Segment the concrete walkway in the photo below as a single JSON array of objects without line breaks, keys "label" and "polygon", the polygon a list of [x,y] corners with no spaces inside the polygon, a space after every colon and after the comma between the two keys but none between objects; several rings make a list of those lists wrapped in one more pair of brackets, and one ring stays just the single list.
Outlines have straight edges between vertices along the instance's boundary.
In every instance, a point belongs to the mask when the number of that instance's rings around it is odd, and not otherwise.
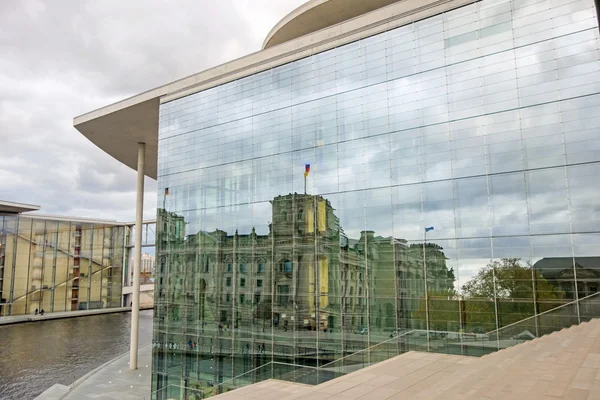
[{"label": "concrete walkway", "polygon": [[[95,315],[127,312],[131,311],[131,307],[121,307],[119,308],[111,308],[87,310],[71,311],[50,313],[46,313],[43,315],[31,315],[9,316],[0,317],[0,325],[6,325],[22,323],[69,318],[81,317]],[[141,311],[146,308],[140,308]]]},{"label": "concrete walkway", "polygon": [[56,384],[36,398],[36,400],[79,400],[83,399],[110,400],[122,399],[127,400],[150,400],[151,370],[152,345],[148,344],[139,349],[138,362],[138,370],[133,371],[129,370],[129,353],[120,356],[88,373],[68,387]]}]

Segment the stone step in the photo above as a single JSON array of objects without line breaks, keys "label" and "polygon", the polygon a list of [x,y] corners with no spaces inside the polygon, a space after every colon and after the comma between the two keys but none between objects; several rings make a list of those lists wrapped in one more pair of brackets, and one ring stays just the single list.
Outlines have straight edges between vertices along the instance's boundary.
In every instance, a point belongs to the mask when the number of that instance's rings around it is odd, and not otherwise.
[{"label": "stone step", "polygon": [[600,392],[600,320],[592,320],[479,358],[432,353],[409,352],[316,386],[293,386],[294,384],[263,382],[219,396],[217,400],[273,399],[282,400],[317,399],[434,399],[474,399],[587,399]]}]

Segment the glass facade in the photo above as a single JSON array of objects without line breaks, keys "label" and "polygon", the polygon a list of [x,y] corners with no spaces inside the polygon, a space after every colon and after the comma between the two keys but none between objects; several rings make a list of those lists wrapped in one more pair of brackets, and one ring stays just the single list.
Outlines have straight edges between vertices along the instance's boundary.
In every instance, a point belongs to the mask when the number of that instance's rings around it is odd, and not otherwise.
[{"label": "glass facade", "polygon": [[[184,390],[202,390],[206,396],[225,390],[236,379],[254,380],[274,377],[310,383],[321,382],[337,374],[414,349],[478,355],[506,346],[498,332],[522,320],[531,321],[522,330],[535,337],[586,318],[579,305],[554,318],[536,318],[544,312],[595,295],[600,285],[600,42],[594,0],[485,0],[160,105],[159,144],[157,250],[153,382],[158,398],[184,396]],[[485,342],[474,352],[467,341],[471,339]],[[350,356],[366,349],[359,363]],[[388,339],[411,335],[411,341]]]},{"label": "glass facade", "polygon": [[0,316],[34,314],[35,310],[49,312],[72,311],[121,306],[123,256],[124,252],[124,226],[119,226],[60,220],[35,218],[15,215],[0,216]]}]

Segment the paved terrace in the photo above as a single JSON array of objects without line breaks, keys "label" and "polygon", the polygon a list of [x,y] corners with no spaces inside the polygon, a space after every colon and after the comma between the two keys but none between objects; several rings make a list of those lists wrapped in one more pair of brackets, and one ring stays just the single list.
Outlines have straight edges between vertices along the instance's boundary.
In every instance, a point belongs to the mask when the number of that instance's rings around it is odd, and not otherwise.
[{"label": "paved terrace", "polygon": [[274,399],[283,400],[306,399],[317,400],[332,399],[347,400],[351,399],[370,400],[430,399],[435,400],[497,399],[508,400],[536,399],[555,400],[561,399],[576,400],[591,400],[600,399],[600,319],[567,329],[479,358],[429,353],[410,352],[314,387],[297,388],[295,393],[281,395],[287,387],[275,381],[271,381],[255,384],[214,397],[215,400],[227,400]]},{"label": "paved terrace", "polygon": [[36,400],[83,400],[87,399],[102,400],[150,400],[151,370],[151,360],[152,348],[150,344],[140,348],[138,356],[138,370],[133,371],[129,370],[129,352],[105,364],[85,375],[70,386],[54,385],[39,396]]},{"label": "paved terrace", "polygon": [[[274,380],[261,382],[214,397],[215,400],[234,400],[269,399],[286,400],[306,399],[317,400],[334,399],[347,400],[351,399],[370,400],[430,399],[434,400],[495,399],[509,400],[534,399],[600,400],[600,320],[594,320],[479,358],[431,353],[409,352],[317,386],[309,386]],[[140,348],[138,371],[128,370],[128,355],[124,355],[102,366],[88,374],[69,387],[56,385],[37,398],[51,400],[97,399],[101,400],[128,399],[150,399],[151,345]]]}]

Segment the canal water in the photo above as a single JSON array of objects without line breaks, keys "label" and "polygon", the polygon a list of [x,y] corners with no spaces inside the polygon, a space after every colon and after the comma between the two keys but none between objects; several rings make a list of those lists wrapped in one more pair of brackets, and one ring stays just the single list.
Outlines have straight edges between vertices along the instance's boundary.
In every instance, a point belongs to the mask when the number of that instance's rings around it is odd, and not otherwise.
[{"label": "canal water", "polygon": [[[49,321],[43,321],[4,326],[0,326],[0,399],[33,399],[45,390],[56,383],[68,385],[104,363],[128,351],[130,336],[130,313],[117,313]],[[152,337],[152,311],[140,311],[140,346],[151,343]]]}]

